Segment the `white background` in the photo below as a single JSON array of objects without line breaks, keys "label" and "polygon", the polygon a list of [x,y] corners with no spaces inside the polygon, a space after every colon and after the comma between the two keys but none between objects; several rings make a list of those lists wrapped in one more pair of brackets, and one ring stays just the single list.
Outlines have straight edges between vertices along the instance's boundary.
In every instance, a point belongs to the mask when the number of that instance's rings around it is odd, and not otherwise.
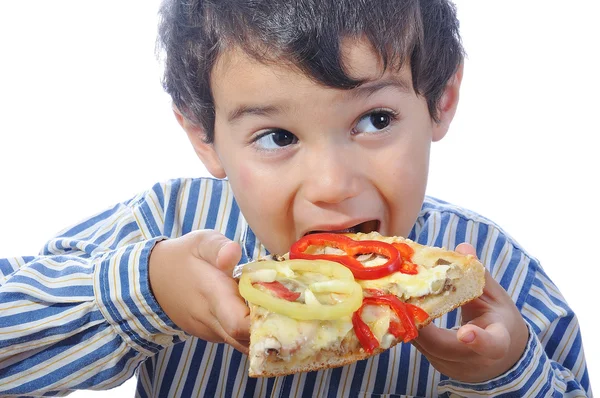
[{"label": "white background", "polygon": [[[596,337],[600,260],[597,254],[600,219],[599,202],[597,198],[600,150],[598,113],[600,89],[598,48],[600,7],[597,1],[518,1],[461,1],[457,2],[467,56],[460,108],[448,137],[433,147],[429,193],[477,211],[499,224],[541,262],[579,316],[592,383],[600,381],[600,345]],[[160,66],[154,55],[158,0],[110,0],[99,2],[32,0],[0,3],[0,257],[34,254],[58,230],[168,178],[207,175],[171,114],[170,103],[160,85]],[[111,394],[132,398],[135,383],[131,380]],[[73,396],[110,396],[106,393],[81,392]]]}]

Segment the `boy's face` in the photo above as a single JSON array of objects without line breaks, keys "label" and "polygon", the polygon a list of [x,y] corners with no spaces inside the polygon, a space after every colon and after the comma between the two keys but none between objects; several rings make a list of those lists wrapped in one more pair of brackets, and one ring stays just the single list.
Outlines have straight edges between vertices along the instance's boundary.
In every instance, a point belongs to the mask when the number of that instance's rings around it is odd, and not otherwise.
[{"label": "boy's face", "polygon": [[286,253],[293,242],[307,233],[318,231],[341,231],[349,229],[367,232],[375,229],[384,235],[408,235],[421,206],[425,191],[431,142],[443,137],[453,116],[458,98],[460,74],[449,85],[440,104],[440,124],[432,121],[424,98],[416,95],[412,88],[410,69],[404,68],[400,72],[388,71],[382,75],[378,58],[368,44],[360,43],[344,46],[344,65],[351,76],[369,80],[364,85],[351,90],[332,89],[319,85],[289,65],[262,64],[248,57],[241,51],[231,51],[221,56],[214,68],[212,76],[212,90],[216,107],[215,140],[211,146],[200,141],[200,130],[179,117],[199,155],[210,172],[217,177],[228,177],[238,204],[253,231],[272,253]]}]

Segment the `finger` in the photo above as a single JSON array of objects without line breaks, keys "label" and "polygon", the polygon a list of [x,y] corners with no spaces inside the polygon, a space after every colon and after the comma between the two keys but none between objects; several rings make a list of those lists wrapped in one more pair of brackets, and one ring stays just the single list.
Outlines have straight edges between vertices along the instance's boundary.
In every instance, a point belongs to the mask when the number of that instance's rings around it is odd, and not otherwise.
[{"label": "finger", "polygon": [[215,343],[226,343],[232,346],[239,351],[247,355],[248,353],[249,340],[247,341],[242,340],[238,341],[228,334],[223,328],[216,317],[212,316],[208,319],[204,318],[204,323],[198,322],[192,330],[192,334],[202,340]]},{"label": "finger", "polygon": [[190,312],[191,317],[195,322],[186,331],[195,336],[203,340],[216,343],[227,343],[233,346],[241,352],[247,354],[247,350],[249,345],[249,336],[237,338],[228,333],[219,320],[211,311],[208,300],[201,297]]},{"label": "finger", "polygon": [[455,361],[462,360],[468,356],[472,356],[472,350],[459,341],[456,335],[457,331],[439,328],[432,323],[419,331],[419,336],[413,342],[426,356],[441,359],[447,361]]},{"label": "finger", "polygon": [[[194,276],[193,280],[197,281],[197,291],[207,303],[209,311],[218,321],[224,328],[228,334],[239,340],[249,340],[249,309],[244,301],[240,296],[237,282],[233,279],[231,271],[226,274],[216,267],[211,266],[197,267],[193,267]],[[236,262],[240,259],[237,258],[239,246],[231,241],[226,240],[224,245],[221,247],[221,251],[226,250],[223,258],[220,253],[210,253],[210,248],[205,251],[207,257],[213,255],[219,258],[218,262],[225,261],[223,262],[231,261]],[[212,243],[218,243],[213,240]]]},{"label": "finger", "polygon": [[237,243],[231,241],[220,248],[216,258],[215,266],[228,276],[232,276],[234,268],[239,263],[242,254],[240,245]]},{"label": "finger", "polygon": [[220,343],[224,341],[223,337],[211,328],[214,323],[216,318],[211,314],[207,301],[199,301],[195,307],[190,309],[190,316],[193,321],[189,325],[185,325],[184,330],[189,333],[203,340],[210,342]]},{"label": "finger", "polygon": [[484,329],[472,324],[464,325],[457,331],[456,338],[471,350],[479,355],[495,360],[501,359],[505,357],[509,351],[511,339],[507,328],[501,323],[492,323]]},{"label": "finger", "polygon": [[467,255],[472,255],[476,257],[477,256],[475,248],[470,244],[468,243],[461,243],[456,247],[455,251],[462,254]]},{"label": "finger", "polygon": [[441,358],[435,355],[432,352],[428,351],[426,347],[421,344],[419,344],[417,340],[413,340],[409,342],[422,354],[427,358],[429,362],[433,364],[443,362],[450,363],[459,362],[464,358],[447,358],[445,357]]},{"label": "finger", "polygon": [[224,297],[224,300],[220,300],[218,304],[212,306],[211,311],[215,316],[227,334],[237,340],[249,340],[250,321],[249,310],[244,301],[238,296],[230,296],[228,297]]},{"label": "finger", "polygon": [[203,230],[195,232],[193,237],[194,253],[195,257],[203,260],[218,268],[228,276],[232,275],[234,267],[238,264],[241,258],[241,247],[236,243],[232,241],[223,235],[213,230]]},{"label": "finger", "polygon": [[231,335],[238,339],[248,338],[249,322],[249,309],[245,302],[240,295],[237,283],[231,276],[226,276],[216,269],[207,268],[203,270],[203,274],[200,276],[198,289],[208,303],[211,312],[219,321]]},{"label": "finger", "polygon": [[232,241],[220,233],[213,230],[200,230],[189,234],[192,242],[192,252],[194,256],[213,265],[213,266],[217,264],[217,260],[219,253],[223,247],[232,242]]},{"label": "finger", "polygon": [[249,309],[245,302],[240,295],[238,285],[232,276],[224,274],[217,269],[212,267],[204,267],[197,276],[199,293],[203,296],[207,303],[209,308],[209,312],[214,316],[225,331],[227,335],[231,336],[237,340],[249,340],[249,330],[250,326],[249,313]]},{"label": "finger", "polygon": [[[207,342],[220,343],[224,342],[223,337],[219,334],[206,325],[201,323],[197,323],[190,331],[192,335]],[[209,326],[213,324],[213,322],[208,322]]]},{"label": "finger", "polygon": [[[210,326],[222,339],[222,341],[230,345],[236,349],[244,354],[248,355],[249,351],[248,344],[244,344],[233,337],[229,334],[227,332],[223,327],[220,322],[217,318],[213,318],[213,322]],[[246,343],[246,341],[243,342]]]}]

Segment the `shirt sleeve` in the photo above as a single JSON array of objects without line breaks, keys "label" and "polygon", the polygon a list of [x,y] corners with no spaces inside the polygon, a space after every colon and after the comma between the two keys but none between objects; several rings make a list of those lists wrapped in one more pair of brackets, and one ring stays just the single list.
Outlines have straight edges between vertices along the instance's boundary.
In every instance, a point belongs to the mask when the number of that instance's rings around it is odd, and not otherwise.
[{"label": "shirt sleeve", "polygon": [[443,396],[478,397],[482,396],[505,397],[519,396],[524,397],[591,397],[592,393],[587,370],[579,325],[575,315],[556,287],[539,268],[535,265],[531,284],[525,296],[520,310],[524,317],[529,331],[529,337],[525,352],[519,361],[505,374],[484,383],[462,383],[452,380],[445,380],[439,384],[439,393]]},{"label": "shirt sleeve", "polygon": [[156,242],[164,238],[157,227],[154,234],[147,228],[148,220],[140,220],[139,204],[144,201],[143,195],[133,200],[119,204],[64,231],[46,244],[40,255],[0,260],[0,396],[40,395],[63,395],[67,390],[82,389],[107,389],[119,385],[132,376],[139,363],[160,350],[187,337],[163,312],[151,293],[148,278],[148,261],[150,253]]}]

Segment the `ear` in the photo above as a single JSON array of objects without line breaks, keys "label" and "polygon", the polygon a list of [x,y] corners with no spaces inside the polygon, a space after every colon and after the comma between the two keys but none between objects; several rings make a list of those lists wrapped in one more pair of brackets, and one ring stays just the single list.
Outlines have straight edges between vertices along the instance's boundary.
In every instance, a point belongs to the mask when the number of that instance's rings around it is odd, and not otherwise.
[{"label": "ear", "polygon": [[186,133],[197,155],[210,173],[217,178],[225,178],[226,174],[222,166],[221,161],[215,149],[213,144],[205,142],[205,132],[203,128],[190,121],[173,105],[173,112],[178,122]]},{"label": "ear", "polygon": [[455,115],[459,100],[460,87],[461,85],[463,74],[464,64],[461,63],[456,73],[448,82],[438,104],[438,122],[434,124],[432,139],[434,142],[442,139],[446,134]]}]

